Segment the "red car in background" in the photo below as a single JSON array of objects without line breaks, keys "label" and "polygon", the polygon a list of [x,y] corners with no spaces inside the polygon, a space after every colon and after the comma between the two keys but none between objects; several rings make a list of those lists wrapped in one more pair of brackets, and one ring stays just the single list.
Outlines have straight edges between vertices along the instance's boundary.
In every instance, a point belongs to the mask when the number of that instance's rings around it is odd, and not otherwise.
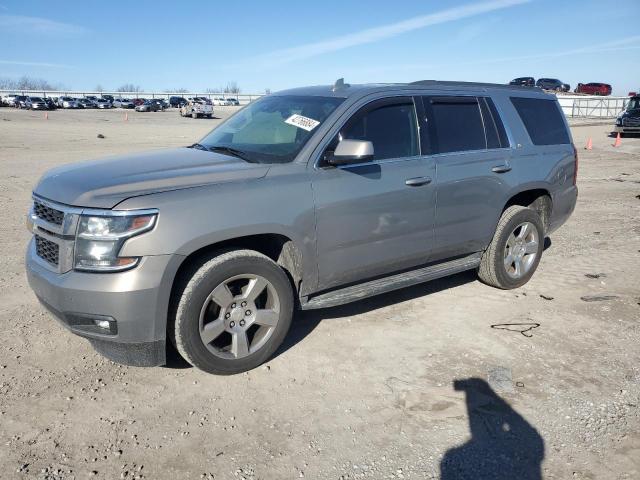
[{"label": "red car in background", "polygon": [[611,94],[612,90],[611,85],[603,83],[592,83],[582,84],[580,82],[575,90],[575,93],[582,93],[592,95],[603,96],[607,96]]}]

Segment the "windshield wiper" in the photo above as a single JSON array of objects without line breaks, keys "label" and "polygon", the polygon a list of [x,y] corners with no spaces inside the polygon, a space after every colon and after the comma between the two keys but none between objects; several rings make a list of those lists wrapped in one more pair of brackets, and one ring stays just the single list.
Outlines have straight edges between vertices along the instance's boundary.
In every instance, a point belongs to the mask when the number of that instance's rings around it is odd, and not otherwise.
[{"label": "windshield wiper", "polygon": [[194,148],[202,150],[209,151],[209,148],[199,143],[195,143],[191,145],[187,148]]},{"label": "windshield wiper", "polygon": [[250,163],[258,163],[257,161],[248,157],[245,152],[226,146],[212,146],[207,149],[213,152],[219,152],[228,154],[236,157],[246,161]]}]

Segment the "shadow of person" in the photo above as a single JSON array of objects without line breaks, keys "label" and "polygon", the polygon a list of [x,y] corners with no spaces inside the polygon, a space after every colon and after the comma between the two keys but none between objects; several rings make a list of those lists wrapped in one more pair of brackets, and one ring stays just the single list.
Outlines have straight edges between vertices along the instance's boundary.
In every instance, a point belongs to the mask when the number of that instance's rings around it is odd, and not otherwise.
[{"label": "shadow of person", "polygon": [[544,456],[544,441],[536,429],[514,410],[483,380],[478,378],[454,381],[454,389],[465,393],[471,435],[471,439],[461,446],[452,448],[446,452],[440,464],[441,480],[538,480],[542,479],[541,466]]}]

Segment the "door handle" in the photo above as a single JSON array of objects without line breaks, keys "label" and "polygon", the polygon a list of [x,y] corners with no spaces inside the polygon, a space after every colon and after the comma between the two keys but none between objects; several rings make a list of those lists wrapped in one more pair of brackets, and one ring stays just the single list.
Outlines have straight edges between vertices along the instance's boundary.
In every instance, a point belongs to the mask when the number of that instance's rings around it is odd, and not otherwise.
[{"label": "door handle", "polygon": [[500,166],[495,166],[490,170],[495,173],[505,173],[511,171],[512,167],[508,165],[498,165]]},{"label": "door handle", "polygon": [[432,178],[430,177],[414,177],[416,178],[411,178],[406,180],[405,183],[408,187],[409,186],[413,187],[426,185],[432,182]]}]

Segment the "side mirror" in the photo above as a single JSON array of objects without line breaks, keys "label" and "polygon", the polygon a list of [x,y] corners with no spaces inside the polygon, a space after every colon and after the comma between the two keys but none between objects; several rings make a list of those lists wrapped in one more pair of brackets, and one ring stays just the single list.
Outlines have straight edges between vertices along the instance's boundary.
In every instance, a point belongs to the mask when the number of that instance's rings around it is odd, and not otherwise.
[{"label": "side mirror", "polygon": [[329,165],[337,166],[368,162],[373,160],[374,156],[374,149],[371,141],[359,140],[352,140],[344,139],[338,143],[333,153],[328,155],[326,160]]}]

